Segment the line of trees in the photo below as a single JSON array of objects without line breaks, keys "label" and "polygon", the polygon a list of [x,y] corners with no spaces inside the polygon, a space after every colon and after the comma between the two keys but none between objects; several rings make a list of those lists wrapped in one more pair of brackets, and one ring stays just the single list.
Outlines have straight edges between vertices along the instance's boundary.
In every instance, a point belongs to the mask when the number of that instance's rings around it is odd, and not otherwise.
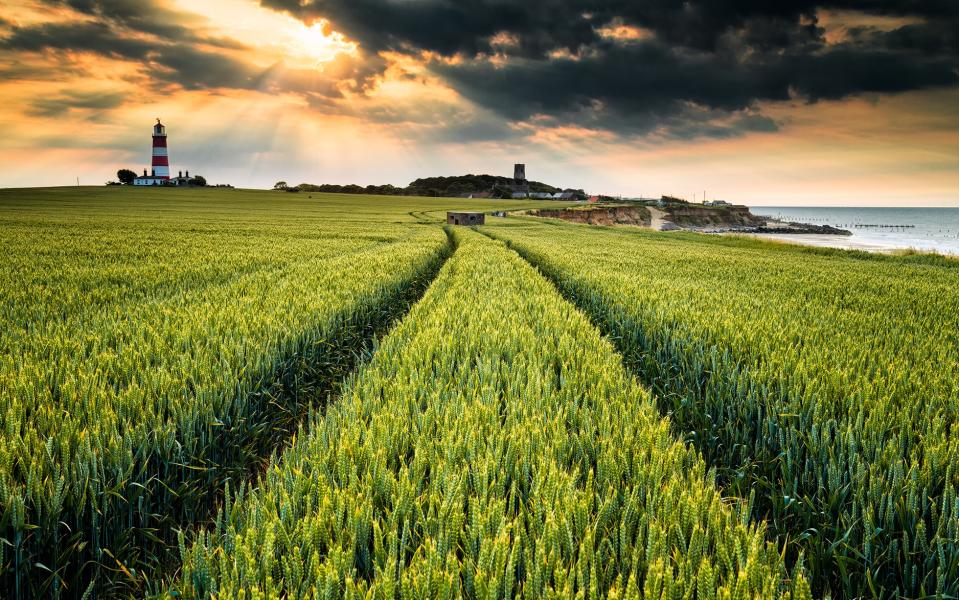
[{"label": "line of trees", "polygon": [[[391,185],[371,185],[363,186],[355,184],[340,185],[336,184],[312,184],[304,183],[294,186],[289,185],[286,181],[278,181],[274,186],[273,190],[292,192],[315,192],[349,194],[394,195],[438,197],[454,197],[473,193],[490,192],[492,198],[511,198],[515,181],[511,178],[498,176],[469,174],[460,176],[420,178],[412,182],[406,187],[398,187]],[[557,193],[565,190],[541,182],[527,181],[529,191],[533,193]],[[585,199],[586,195],[580,190],[570,190],[579,192]]]}]

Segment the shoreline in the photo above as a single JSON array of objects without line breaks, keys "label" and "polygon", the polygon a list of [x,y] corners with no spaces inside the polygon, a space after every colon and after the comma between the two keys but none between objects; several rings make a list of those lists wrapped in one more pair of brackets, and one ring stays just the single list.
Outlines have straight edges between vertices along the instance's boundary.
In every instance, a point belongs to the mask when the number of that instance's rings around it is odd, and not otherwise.
[{"label": "shoreline", "polygon": [[[804,214],[755,215],[742,206],[704,207],[677,204],[664,207],[647,204],[631,206],[626,203],[578,207],[546,212],[563,214],[539,214],[531,210],[530,216],[547,216],[577,223],[600,226],[618,225],[643,227],[656,231],[684,231],[715,235],[736,235],[765,239],[779,243],[887,254],[935,254],[950,257],[959,257],[959,228],[955,219],[941,223],[921,214],[846,214],[832,215]],[[832,223],[850,223],[837,226]]]},{"label": "shoreline", "polygon": [[737,235],[760,239],[772,240],[781,243],[789,243],[798,245],[849,250],[856,250],[884,254],[891,254],[904,251],[912,251],[923,253],[938,254],[953,257],[959,257],[959,252],[941,248],[925,248],[903,244],[889,243],[883,243],[860,239],[855,236],[844,236],[825,234],[785,234],[743,233],[730,232],[719,235]]}]

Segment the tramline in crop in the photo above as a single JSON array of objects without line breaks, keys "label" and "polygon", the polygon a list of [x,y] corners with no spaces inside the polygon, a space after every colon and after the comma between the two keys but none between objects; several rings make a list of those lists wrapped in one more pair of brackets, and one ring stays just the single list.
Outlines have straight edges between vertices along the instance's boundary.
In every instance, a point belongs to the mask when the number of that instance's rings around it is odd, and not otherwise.
[{"label": "tramline in crop", "polygon": [[658,417],[650,396],[628,376],[610,344],[534,270],[505,246],[471,232],[456,232],[461,244],[423,299],[381,345],[371,361],[324,414],[314,414],[297,439],[257,484],[230,488],[214,528],[182,542],[183,570],[174,590],[185,597],[252,598],[457,598],[602,598],[809,598],[808,586],[799,572],[789,582],[776,549],[765,544],[762,527],[747,525],[748,505],[725,503],[697,452],[671,438],[668,422]]}]

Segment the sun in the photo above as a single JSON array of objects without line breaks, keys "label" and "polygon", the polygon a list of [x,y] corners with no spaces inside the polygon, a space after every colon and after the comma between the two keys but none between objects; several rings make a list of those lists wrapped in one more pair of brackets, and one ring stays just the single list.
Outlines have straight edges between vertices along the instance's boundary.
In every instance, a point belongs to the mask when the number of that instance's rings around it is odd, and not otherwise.
[{"label": "sun", "polygon": [[325,65],[344,55],[351,56],[358,54],[358,45],[335,30],[329,21],[320,19],[308,25],[291,15],[265,8],[255,0],[205,0],[201,3],[190,0],[171,0],[177,9],[200,16],[199,27],[212,37],[222,36],[240,42],[255,53],[251,58],[259,63],[270,64],[281,60],[291,67],[323,69]]},{"label": "sun", "polygon": [[308,26],[298,21],[292,24],[287,47],[288,52],[287,57],[293,59],[298,59],[310,62],[313,67],[320,68],[326,63],[331,62],[341,55],[354,55],[357,51],[357,44],[348,40],[340,33],[332,30],[328,22],[323,20]]}]

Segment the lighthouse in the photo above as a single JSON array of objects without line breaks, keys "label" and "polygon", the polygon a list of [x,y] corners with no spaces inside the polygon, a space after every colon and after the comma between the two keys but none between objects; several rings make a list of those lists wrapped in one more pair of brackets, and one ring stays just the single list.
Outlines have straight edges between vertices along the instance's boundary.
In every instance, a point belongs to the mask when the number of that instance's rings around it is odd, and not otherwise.
[{"label": "lighthouse", "polygon": [[167,136],[164,127],[158,117],[157,121],[153,128],[152,163],[153,176],[165,182],[170,179],[169,159],[167,145]]},{"label": "lighthouse", "polygon": [[189,180],[189,171],[186,177],[181,176],[171,179],[168,153],[167,138],[165,127],[158,117],[152,131],[152,152],[151,169],[149,173],[144,169],[143,175],[134,179],[134,185],[141,186],[186,185]]}]

